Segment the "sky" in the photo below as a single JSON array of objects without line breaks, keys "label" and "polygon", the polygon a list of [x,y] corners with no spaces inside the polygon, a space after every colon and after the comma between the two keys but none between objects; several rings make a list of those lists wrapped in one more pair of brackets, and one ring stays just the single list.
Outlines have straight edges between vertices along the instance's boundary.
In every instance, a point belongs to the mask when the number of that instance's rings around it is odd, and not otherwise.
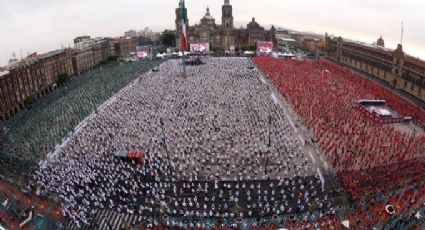
[{"label": "sky", "polygon": [[[147,26],[157,31],[168,28],[174,30],[175,10],[179,0],[32,0],[0,0],[0,57],[0,65],[5,65],[13,53],[20,57],[21,49],[24,57],[28,53],[37,52],[42,53],[65,46],[72,46],[74,37],[82,35],[89,35],[93,37],[108,36],[112,37],[124,35],[124,31],[131,29],[140,30]],[[384,38],[386,47],[394,49],[400,41],[401,33],[401,22],[404,21],[404,29],[403,48],[407,54],[425,59],[425,1],[421,0],[299,0],[292,1],[279,0],[229,0],[232,5],[235,22],[249,22],[253,16],[261,24],[271,24],[300,31],[309,31],[323,34],[327,32],[335,35],[370,43],[374,42],[381,34]],[[199,23],[207,6],[218,24],[221,20],[221,6],[225,0],[186,0],[189,24]]]}]

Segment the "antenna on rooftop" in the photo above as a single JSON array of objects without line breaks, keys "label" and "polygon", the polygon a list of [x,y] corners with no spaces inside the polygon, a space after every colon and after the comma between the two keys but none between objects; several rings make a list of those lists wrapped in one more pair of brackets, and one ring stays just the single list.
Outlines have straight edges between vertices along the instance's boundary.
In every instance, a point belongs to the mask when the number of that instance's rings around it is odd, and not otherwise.
[{"label": "antenna on rooftop", "polygon": [[22,49],[20,49],[20,52],[21,60],[23,60]]},{"label": "antenna on rooftop", "polygon": [[403,40],[404,28],[404,23],[402,20],[401,25],[401,35],[400,44],[402,45]]}]

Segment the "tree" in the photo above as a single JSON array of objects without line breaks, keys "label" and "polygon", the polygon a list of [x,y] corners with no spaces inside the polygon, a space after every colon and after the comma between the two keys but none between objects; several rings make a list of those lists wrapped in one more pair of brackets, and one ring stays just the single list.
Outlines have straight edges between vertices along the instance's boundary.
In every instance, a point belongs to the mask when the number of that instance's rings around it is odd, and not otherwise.
[{"label": "tree", "polygon": [[255,51],[255,46],[253,45],[245,45],[247,46],[242,46],[241,49],[243,51]]},{"label": "tree", "polygon": [[58,75],[59,85],[61,85],[69,80],[69,76],[68,73],[62,73]]},{"label": "tree", "polygon": [[157,47],[157,52],[161,54],[164,53],[168,52],[167,51],[165,47],[159,47],[158,49]]},{"label": "tree", "polygon": [[118,58],[118,56],[116,55],[112,55],[107,57],[107,62],[116,62]]},{"label": "tree", "polygon": [[164,46],[168,47],[172,47],[175,46],[175,41],[176,37],[174,32],[167,30],[165,30],[161,35],[161,42]]},{"label": "tree", "polygon": [[33,104],[36,100],[37,99],[33,96],[31,96],[27,97],[24,101],[24,105],[27,107]]}]

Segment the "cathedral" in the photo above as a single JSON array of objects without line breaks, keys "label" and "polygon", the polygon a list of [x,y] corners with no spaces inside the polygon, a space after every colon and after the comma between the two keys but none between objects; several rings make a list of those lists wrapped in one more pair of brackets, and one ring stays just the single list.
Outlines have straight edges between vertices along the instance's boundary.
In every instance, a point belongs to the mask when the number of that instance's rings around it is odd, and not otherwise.
[{"label": "cathedral", "polygon": [[[234,27],[233,9],[229,0],[225,0],[222,9],[221,25],[215,23],[215,19],[211,15],[207,7],[205,15],[201,20],[200,23],[193,26],[189,26],[189,20],[187,21],[186,28],[188,43],[209,43],[212,50],[221,51],[229,51],[233,47],[238,50],[245,46],[255,46],[257,41],[273,41],[275,44],[275,28],[272,26],[270,30],[266,30],[257,23],[253,17],[251,23],[248,23],[247,28],[240,28],[238,29]],[[179,6],[176,10],[176,18],[175,22],[176,28],[176,42],[177,48],[181,48],[182,24],[182,2],[180,1]]]}]

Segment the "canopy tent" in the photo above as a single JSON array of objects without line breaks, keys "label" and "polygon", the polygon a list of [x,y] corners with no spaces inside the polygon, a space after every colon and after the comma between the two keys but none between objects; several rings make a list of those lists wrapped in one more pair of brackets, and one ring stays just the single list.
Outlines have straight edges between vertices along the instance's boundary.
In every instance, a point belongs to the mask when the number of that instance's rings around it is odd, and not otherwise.
[{"label": "canopy tent", "polygon": [[374,111],[373,112],[377,114],[379,116],[391,116],[391,112],[389,110],[382,108],[376,108],[372,110]]},{"label": "canopy tent", "polygon": [[350,224],[349,220],[345,220],[341,222],[342,226],[343,226],[348,229],[350,228]]},{"label": "canopy tent", "polygon": [[118,151],[113,155],[117,158],[123,160],[134,161],[138,163],[139,164],[144,164],[145,156],[146,155],[142,152],[138,150],[132,150],[130,151]]},{"label": "canopy tent", "polygon": [[132,161],[133,160],[138,163],[140,164],[144,164],[145,154],[142,152],[138,150],[133,150],[128,153],[128,160]]}]

